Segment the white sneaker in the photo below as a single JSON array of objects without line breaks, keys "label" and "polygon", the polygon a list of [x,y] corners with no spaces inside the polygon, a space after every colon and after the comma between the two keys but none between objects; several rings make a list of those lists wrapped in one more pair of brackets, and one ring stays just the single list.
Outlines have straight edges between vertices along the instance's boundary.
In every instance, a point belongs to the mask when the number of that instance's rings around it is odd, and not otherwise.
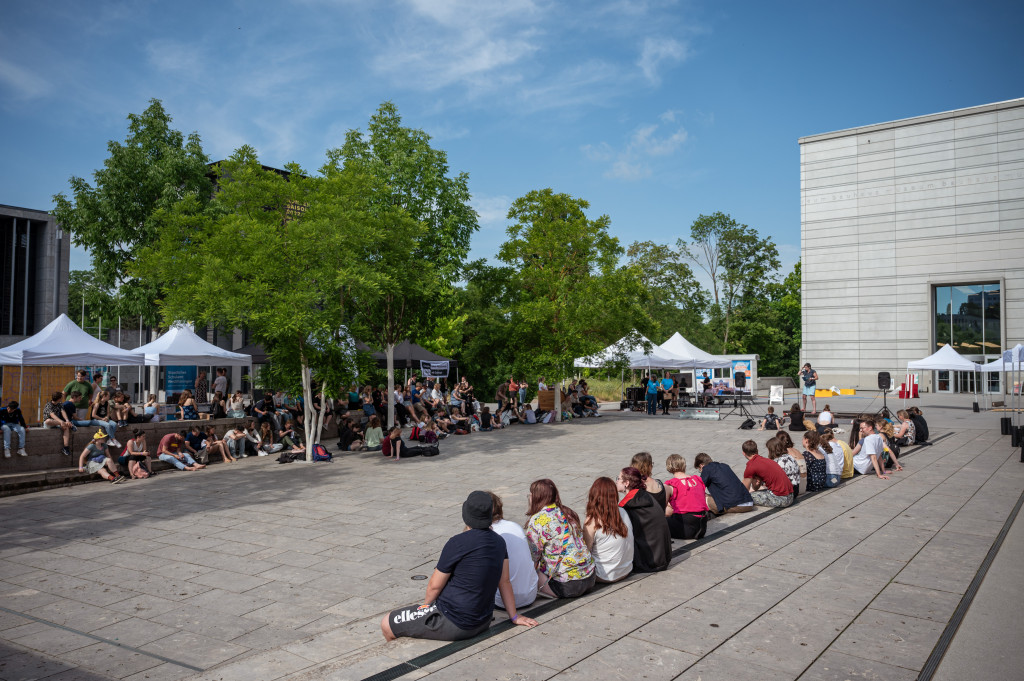
[{"label": "white sneaker", "polygon": [[109,446],[113,447],[118,448],[122,447],[121,443],[117,440],[115,438],[111,437],[108,441]]},{"label": "white sneaker", "polygon": [[5,448],[4,451],[4,457],[6,458],[10,458],[11,456],[11,451],[9,448]]},{"label": "white sneaker", "polygon": [[27,453],[23,447],[21,448],[19,448],[18,453],[19,456],[27,456]]}]

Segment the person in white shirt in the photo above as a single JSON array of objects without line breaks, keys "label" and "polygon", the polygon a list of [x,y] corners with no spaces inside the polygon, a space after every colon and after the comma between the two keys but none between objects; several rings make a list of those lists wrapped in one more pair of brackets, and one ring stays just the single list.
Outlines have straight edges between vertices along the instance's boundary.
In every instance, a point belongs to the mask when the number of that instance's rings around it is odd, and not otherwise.
[{"label": "person in white shirt", "polygon": [[830,405],[826,404],[823,411],[818,415],[817,422],[817,430],[819,434],[823,433],[825,428],[830,428],[834,427],[834,416],[830,409]]},{"label": "person in white shirt", "polygon": [[524,409],[524,419],[527,424],[536,424],[537,422],[536,416],[535,412],[529,402]]},{"label": "person in white shirt", "polygon": [[543,376],[539,378],[538,383],[538,391],[545,391],[549,389],[545,382],[544,383],[544,378]]},{"label": "person in white shirt", "polygon": [[[523,608],[533,603],[537,597],[538,577],[523,527],[503,518],[503,507],[501,498],[492,492],[488,492],[492,500],[493,510],[491,529],[502,537],[505,542],[508,555],[509,577],[512,586],[516,608]],[[504,607],[500,592],[495,592],[495,606]]]},{"label": "person in white shirt", "polygon": [[859,428],[861,439],[852,451],[855,474],[867,474],[873,469],[879,479],[889,479],[884,473],[884,464],[886,455],[892,460],[894,471],[901,471],[902,467],[893,452],[887,452],[884,439],[877,433],[874,420],[870,418],[861,422]]},{"label": "person in white shirt", "polygon": [[593,556],[598,582],[613,582],[623,579],[631,573],[633,567],[634,545],[633,527],[626,511],[619,506],[618,491],[614,481],[607,477],[600,477],[595,480],[589,492],[586,514],[583,527],[584,539]]},{"label": "person in white shirt", "polygon": [[217,376],[216,377],[213,384],[213,392],[215,393],[219,391],[224,396],[228,395],[227,385],[228,383],[226,376],[226,369],[222,368],[218,368],[216,371]]},{"label": "person in white shirt", "polygon": [[835,439],[834,434],[831,428],[825,428],[820,438],[820,443],[819,451],[825,456],[826,464],[826,487],[830,488],[838,485],[841,479],[845,461],[845,456],[841,444]]}]

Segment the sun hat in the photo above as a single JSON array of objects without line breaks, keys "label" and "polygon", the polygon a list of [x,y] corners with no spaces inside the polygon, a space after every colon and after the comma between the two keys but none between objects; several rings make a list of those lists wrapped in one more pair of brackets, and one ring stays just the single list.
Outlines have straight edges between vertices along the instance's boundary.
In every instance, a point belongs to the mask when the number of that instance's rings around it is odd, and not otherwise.
[{"label": "sun hat", "polygon": [[97,440],[106,439],[109,437],[106,432],[102,430],[98,430],[93,436],[92,440]]},{"label": "sun hat", "polygon": [[462,516],[465,523],[468,527],[475,529],[487,529],[492,523],[492,517],[493,503],[491,497],[487,492],[481,491],[475,491],[470,493],[463,505],[462,510]]}]

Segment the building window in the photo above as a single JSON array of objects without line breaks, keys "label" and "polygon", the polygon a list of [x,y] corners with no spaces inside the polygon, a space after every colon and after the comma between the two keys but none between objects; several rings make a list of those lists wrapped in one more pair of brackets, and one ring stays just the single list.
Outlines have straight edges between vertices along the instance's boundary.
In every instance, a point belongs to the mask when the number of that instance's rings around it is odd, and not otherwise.
[{"label": "building window", "polygon": [[[977,283],[934,287],[935,333],[936,349],[950,344],[957,352],[974,361],[984,364],[999,357],[1002,349],[1000,300],[1001,288],[999,283]],[[968,372],[958,372],[952,376],[947,372],[938,372],[936,389],[940,391],[973,392],[976,388],[990,392],[1000,392],[1000,374],[992,373],[983,378],[981,385],[975,386],[975,377]]]},{"label": "building window", "polygon": [[936,350],[949,343],[959,353],[966,355],[998,355],[1001,351],[1000,306],[1000,285],[996,282],[947,286],[936,286],[934,290]]}]

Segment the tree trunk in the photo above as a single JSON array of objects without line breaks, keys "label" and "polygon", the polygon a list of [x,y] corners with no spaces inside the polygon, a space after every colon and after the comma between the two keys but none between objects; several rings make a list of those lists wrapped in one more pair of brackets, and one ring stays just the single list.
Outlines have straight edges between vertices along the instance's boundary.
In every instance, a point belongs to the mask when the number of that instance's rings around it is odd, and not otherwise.
[{"label": "tree trunk", "polygon": [[388,380],[387,387],[387,403],[388,412],[387,419],[388,431],[395,425],[396,416],[395,411],[397,407],[394,395],[394,344],[390,343],[386,345],[386,367]]},{"label": "tree trunk", "polygon": [[313,420],[313,415],[315,412],[312,407],[311,370],[309,370],[305,356],[301,354],[301,376],[303,388],[303,396],[304,430],[307,455],[306,458],[307,463],[312,461],[311,449],[314,443],[313,438],[314,427]]},{"label": "tree trunk", "polygon": [[555,387],[556,392],[554,402],[556,415],[555,416],[555,422],[562,422],[561,394],[563,381],[560,381]]}]

